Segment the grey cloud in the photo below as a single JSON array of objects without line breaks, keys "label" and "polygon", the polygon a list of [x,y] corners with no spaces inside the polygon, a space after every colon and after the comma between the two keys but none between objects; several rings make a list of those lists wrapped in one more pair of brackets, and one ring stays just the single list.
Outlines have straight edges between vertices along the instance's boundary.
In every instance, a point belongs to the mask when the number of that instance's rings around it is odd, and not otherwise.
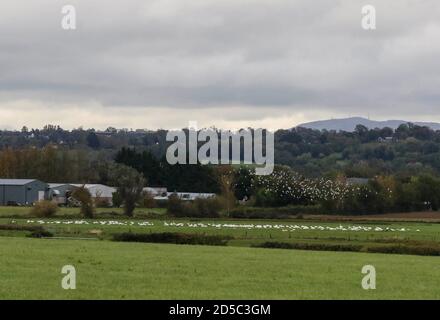
[{"label": "grey cloud", "polygon": [[378,116],[387,115],[435,114],[439,102],[440,66],[437,61],[440,53],[440,3],[436,0],[374,0],[378,13],[378,30],[366,33],[360,26],[362,1],[308,0],[287,1],[213,0],[130,0],[122,2],[97,0],[89,1],[69,1],[77,8],[78,30],[69,33],[60,28],[62,2],[14,0],[0,3],[0,101],[23,99],[80,104],[86,101],[96,101],[105,106],[135,106],[139,107],[164,106],[171,108],[229,108],[234,106],[302,112],[314,108],[339,113],[364,114],[366,110]]}]

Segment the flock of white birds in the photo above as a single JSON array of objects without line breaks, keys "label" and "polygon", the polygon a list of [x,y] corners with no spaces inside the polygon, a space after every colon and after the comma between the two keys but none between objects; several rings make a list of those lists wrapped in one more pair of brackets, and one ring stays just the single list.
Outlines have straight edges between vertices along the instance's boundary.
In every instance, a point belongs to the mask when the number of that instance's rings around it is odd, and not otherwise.
[{"label": "flock of white birds", "polygon": [[[284,169],[282,170],[275,170],[270,176],[257,176],[251,170],[247,170],[248,178],[236,184],[237,188],[250,192],[249,188],[254,189],[262,189],[266,191],[277,195],[281,198],[303,202],[329,201],[342,200],[350,195],[355,196],[364,196],[368,199],[370,190],[364,186],[356,185],[352,185],[343,180],[332,180],[323,178],[313,179],[304,177],[294,171]],[[386,191],[389,195],[393,192],[386,187]]]},{"label": "flock of white birds", "polygon": [[[185,222],[161,221],[163,227],[172,228],[201,228],[230,229],[265,230],[279,230],[283,232],[306,231],[331,231],[370,232],[406,232],[413,231],[420,232],[419,229],[411,230],[413,229],[402,227],[376,226],[350,225],[337,225],[333,226],[327,225],[288,224],[270,224],[248,223],[237,223],[205,222]],[[80,220],[28,220],[25,222],[29,224],[52,225],[89,225],[112,226],[135,226],[148,227],[155,226],[155,223],[148,221],[127,221],[105,220],[94,221]],[[11,222],[16,223],[16,221]]]},{"label": "flock of white birds", "polygon": [[361,187],[350,185],[337,181],[330,180],[322,178],[320,179],[307,179],[292,171],[276,171],[270,177],[262,176],[255,176],[255,184],[269,191],[282,196],[299,200],[303,199],[307,199],[311,201],[328,200],[334,200],[341,199],[347,196],[348,194],[361,191]]}]

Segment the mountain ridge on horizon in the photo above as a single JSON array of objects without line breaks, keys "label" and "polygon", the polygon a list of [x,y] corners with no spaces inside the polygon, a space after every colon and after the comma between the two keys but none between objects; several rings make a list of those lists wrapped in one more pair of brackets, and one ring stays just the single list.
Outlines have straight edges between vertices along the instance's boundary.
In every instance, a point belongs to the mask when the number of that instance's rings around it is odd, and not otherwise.
[{"label": "mountain ridge on horizon", "polygon": [[401,124],[410,123],[421,126],[425,126],[429,127],[434,130],[440,130],[440,123],[432,122],[409,121],[401,120],[386,120],[382,121],[372,120],[366,118],[360,117],[349,117],[347,118],[331,119],[314,121],[300,124],[295,127],[300,127],[318,130],[326,130],[347,131],[349,132],[354,131],[356,126],[360,124],[370,129],[379,128],[383,128],[388,127],[393,129],[397,129]]}]

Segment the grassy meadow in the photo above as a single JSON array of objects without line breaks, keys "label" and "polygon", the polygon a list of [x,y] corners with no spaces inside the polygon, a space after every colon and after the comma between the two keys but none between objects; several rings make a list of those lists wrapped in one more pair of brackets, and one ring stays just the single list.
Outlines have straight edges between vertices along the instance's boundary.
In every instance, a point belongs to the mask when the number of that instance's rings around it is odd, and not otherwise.
[{"label": "grassy meadow", "polygon": [[[103,241],[77,240],[16,239],[0,238],[2,257],[0,264],[0,299],[196,299],[440,299],[440,265],[437,257],[427,257],[374,254],[306,251],[226,247],[194,246],[161,244],[121,243]],[[366,264],[373,264],[378,272],[377,289],[365,291],[361,287],[361,267]],[[77,290],[63,290],[60,285],[62,276],[61,267],[67,264],[73,264],[77,270]]]},{"label": "grassy meadow", "polygon": [[[278,242],[296,244],[357,245],[376,247],[391,245],[400,246],[413,245],[440,246],[440,224],[432,222],[352,221],[325,221],[301,219],[278,220],[196,219],[178,219],[167,217],[163,209],[137,209],[134,218],[125,218],[119,209],[99,209],[95,219],[81,219],[76,208],[62,208],[54,218],[29,217],[29,208],[17,207],[1,207],[0,215],[0,299],[246,299],[440,299],[440,257],[432,256],[301,250],[267,249],[253,247],[266,242]],[[225,247],[148,243],[112,242],[112,235],[123,232],[142,233],[178,232],[190,234],[231,236]],[[61,267],[69,264],[75,266],[77,271],[77,290],[63,290],[61,286]],[[376,266],[377,275],[377,290],[361,289],[362,267],[367,264]],[[54,235],[46,239],[29,238],[29,232],[19,227],[40,226]]]},{"label": "grassy meadow", "polygon": [[[19,218],[28,217],[30,212],[30,208],[22,206],[0,206],[0,218],[7,217],[14,217]],[[161,216],[165,213],[166,209],[162,208],[155,208],[151,209],[145,208],[136,208],[134,212],[136,216],[141,217]],[[97,217],[112,216],[119,216],[123,218],[123,208],[95,208]],[[57,213],[57,217],[68,217],[66,218],[80,217],[79,208],[71,207],[60,207]]]}]

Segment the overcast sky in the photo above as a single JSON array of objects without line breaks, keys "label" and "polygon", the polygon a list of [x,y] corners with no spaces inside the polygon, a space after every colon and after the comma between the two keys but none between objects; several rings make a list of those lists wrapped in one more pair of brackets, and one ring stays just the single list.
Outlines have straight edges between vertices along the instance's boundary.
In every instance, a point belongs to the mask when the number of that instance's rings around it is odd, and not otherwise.
[{"label": "overcast sky", "polygon": [[[47,123],[58,124],[65,128],[84,127],[105,128],[109,126],[132,128],[180,128],[195,120],[202,126],[215,126],[221,128],[259,127],[272,128],[289,128],[303,122],[333,117],[362,116],[380,120],[389,119],[440,121],[440,0],[434,0],[200,0],[127,0],[121,1],[99,0],[1,0],[0,5],[0,128],[40,127]],[[361,7],[370,3],[377,8],[377,31],[366,31],[361,28]],[[77,16],[77,30],[69,31],[61,29],[62,5],[75,5]]]}]

